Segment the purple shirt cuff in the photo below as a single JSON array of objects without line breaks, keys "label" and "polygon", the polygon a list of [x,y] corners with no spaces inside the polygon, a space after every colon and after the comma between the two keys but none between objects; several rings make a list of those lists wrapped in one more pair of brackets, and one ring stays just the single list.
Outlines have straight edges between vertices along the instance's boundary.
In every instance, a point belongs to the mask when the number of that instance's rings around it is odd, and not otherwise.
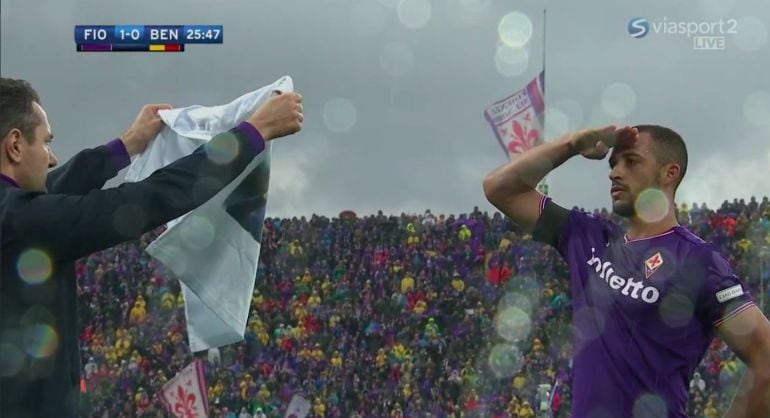
[{"label": "purple shirt cuff", "polygon": [[242,122],[233,129],[238,131],[249,138],[257,151],[257,154],[260,154],[265,148],[265,142],[262,136],[254,126],[250,122]]},{"label": "purple shirt cuff", "polygon": [[106,144],[106,146],[110,152],[112,160],[118,172],[119,171],[128,166],[131,162],[130,157],[123,142],[119,139],[115,139]]}]

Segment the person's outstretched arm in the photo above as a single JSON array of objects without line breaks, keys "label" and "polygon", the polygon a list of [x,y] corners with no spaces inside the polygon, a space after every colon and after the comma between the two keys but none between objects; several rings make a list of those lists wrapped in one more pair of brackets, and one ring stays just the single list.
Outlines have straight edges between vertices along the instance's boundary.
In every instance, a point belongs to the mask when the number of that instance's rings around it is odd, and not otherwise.
[{"label": "person's outstretched arm", "polygon": [[75,155],[63,165],[49,172],[46,181],[46,188],[49,193],[62,194],[82,195],[93,189],[101,189],[108,180],[116,176],[119,171],[130,163],[130,158],[123,144],[118,138],[104,145],[97,147],[83,150]]},{"label": "person's outstretched arm", "polygon": [[[143,234],[194,209],[207,201],[240,174],[252,160],[265,149],[265,141],[294,133],[301,129],[302,113],[301,96],[295,93],[285,93],[271,98],[246,121],[232,130],[218,135],[191,154],[157,171],[143,181],[124,184],[119,187],[105,190],[93,190],[82,196],[77,196],[13,190],[6,196],[6,224],[2,225],[3,238],[22,242],[30,247],[46,251],[58,260],[74,260],[122,242],[138,238]],[[234,150],[233,159],[223,162],[222,150]]]},{"label": "person's outstretched arm", "polygon": [[163,126],[163,121],[156,115],[159,110],[172,108],[166,104],[151,104],[143,107],[134,122],[120,137],[113,140],[104,145],[81,151],[64,164],[48,173],[46,184],[48,193],[82,195],[94,189],[101,189],[107,181],[115,177],[118,172],[129,165],[131,157],[142,152]]},{"label": "person's outstretched arm", "polygon": [[617,131],[614,125],[598,129],[589,129],[566,134],[554,140],[533,148],[515,157],[512,161],[488,174],[483,183],[484,192],[489,202],[515,222],[524,233],[532,232],[542,211],[542,195],[535,189],[538,183],[550,172],[574,156],[581,154],[586,158],[599,160],[604,158],[617,139],[635,137],[638,133],[635,129],[627,127]]}]

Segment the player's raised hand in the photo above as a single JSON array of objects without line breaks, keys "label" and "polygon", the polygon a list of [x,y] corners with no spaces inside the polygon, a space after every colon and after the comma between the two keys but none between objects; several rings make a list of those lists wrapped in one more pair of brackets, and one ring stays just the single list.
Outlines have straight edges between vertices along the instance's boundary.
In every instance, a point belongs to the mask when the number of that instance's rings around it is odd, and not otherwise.
[{"label": "player's raised hand", "polygon": [[627,126],[619,129],[613,125],[609,125],[604,127],[596,129],[585,129],[574,133],[570,142],[577,153],[589,159],[601,160],[606,156],[610,148],[614,147],[618,142],[635,141],[638,135],[638,129]]},{"label": "player's raised hand", "polygon": [[293,134],[301,130],[303,118],[302,96],[295,92],[276,93],[259,107],[248,120],[257,130],[265,140],[269,140]]},{"label": "player's raised hand", "polygon": [[144,151],[151,140],[159,133],[162,128],[164,123],[157,114],[159,110],[171,109],[171,105],[165,104],[149,104],[142,107],[138,115],[132,124],[120,138],[124,144],[130,156],[138,154]]}]

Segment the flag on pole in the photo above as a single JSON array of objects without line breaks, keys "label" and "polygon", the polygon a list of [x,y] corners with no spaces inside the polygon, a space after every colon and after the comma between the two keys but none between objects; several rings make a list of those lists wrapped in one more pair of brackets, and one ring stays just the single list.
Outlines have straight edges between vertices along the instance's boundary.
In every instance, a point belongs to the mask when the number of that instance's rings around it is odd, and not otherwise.
[{"label": "flag on pole", "polygon": [[284,418],[305,418],[308,414],[310,410],[311,406],[309,401],[303,397],[299,395],[294,395],[290,403]]},{"label": "flag on pole", "polygon": [[527,84],[524,88],[505,98],[494,103],[487,108],[484,113],[486,119],[490,124],[507,157],[510,159],[514,156],[543,143],[544,111],[544,69],[539,75]]},{"label": "flag on pole", "polygon": [[549,398],[549,403],[551,410],[551,416],[553,416],[553,412],[555,404],[554,404],[557,393],[557,392],[559,385],[559,379],[556,379],[553,385]]},{"label": "flag on pole", "polygon": [[163,386],[160,396],[161,401],[167,410],[173,414],[176,418],[204,418],[208,417],[209,410],[207,394],[207,388],[205,383],[202,360],[198,359],[189,365]]}]

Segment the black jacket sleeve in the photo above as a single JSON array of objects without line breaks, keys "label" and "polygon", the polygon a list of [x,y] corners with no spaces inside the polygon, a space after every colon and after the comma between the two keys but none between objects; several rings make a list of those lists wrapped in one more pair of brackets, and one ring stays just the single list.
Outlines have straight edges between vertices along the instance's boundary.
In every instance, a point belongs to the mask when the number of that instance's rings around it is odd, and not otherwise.
[{"label": "black jacket sleeve", "polygon": [[[74,260],[125,241],[139,238],[143,234],[202,205],[241,173],[252,160],[265,149],[265,143],[253,126],[243,123],[232,130],[218,135],[189,155],[155,172],[145,180],[105,190],[92,190],[81,196],[15,190],[6,197],[6,213],[3,219],[11,225],[3,225],[3,231],[12,231],[17,239],[27,245],[47,251],[58,261]],[[233,160],[223,163],[221,155],[222,150],[236,150]]]},{"label": "black jacket sleeve", "polygon": [[120,157],[115,155],[116,144],[110,143],[112,149],[107,144],[94,148],[84,150],[74,156],[62,166],[51,171],[48,175],[46,185],[49,193],[59,194],[82,195],[94,189],[101,189],[107,181],[114,177],[130,160],[126,152],[125,156],[126,162],[122,161]]}]

